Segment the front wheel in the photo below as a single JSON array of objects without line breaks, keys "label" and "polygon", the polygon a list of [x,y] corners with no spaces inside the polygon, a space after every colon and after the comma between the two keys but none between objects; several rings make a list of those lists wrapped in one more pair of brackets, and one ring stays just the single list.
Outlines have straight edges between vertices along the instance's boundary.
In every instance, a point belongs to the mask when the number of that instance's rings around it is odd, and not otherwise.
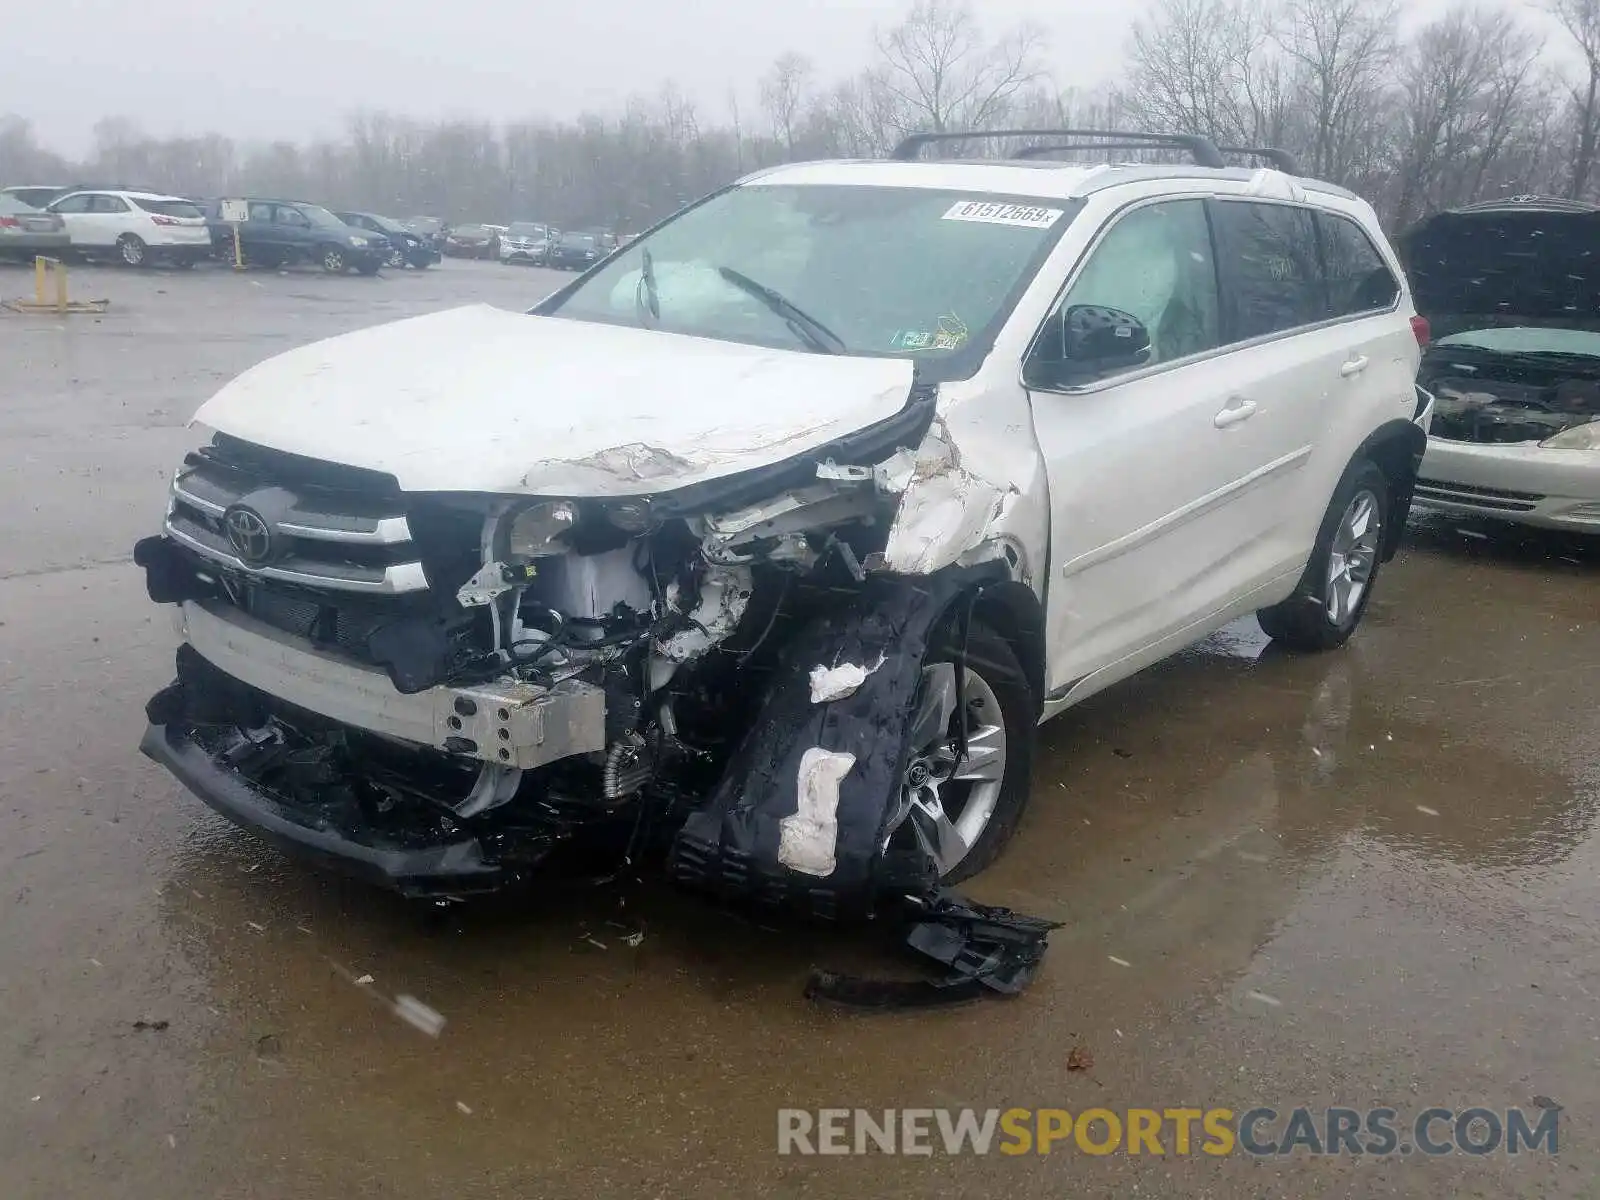
[{"label": "front wheel", "polygon": [[342,274],[347,268],[347,261],[344,251],[336,246],[326,246],[323,251],[321,258],[322,269],[329,273]]},{"label": "front wheel", "polygon": [[146,262],[148,253],[146,245],[137,235],[125,234],[117,240],[117,249],[122,262],[129,267],[142,267]]},{"label": "front wheel", "polygon": [[1370,460],[1359,460],[1348,468],[1325,513],[1311,558],[1295,592],[1287,600],[1257,613],[1261,628],[1275,641],[1292,650],[1310,652],[1334,649],[1350,639],[1367,608],[1381,563],[1384,534],[1392,507],[1387,476]]},{"label": "front wheel", "polygon": [[[972,620],[963,652],[958,630],[949,630],[931,646],[925,659],[908,729],[906,767],[897,804],[888,824],[890,838],[911,838],[934,861],[941,883],[952,884],[977,874],[994,860],[1015,831],[1030,793],[1036,707],[1025,675],[1009,643],[980,620]],[[964,671],[957,671],[956,661],[964,661]]]}]

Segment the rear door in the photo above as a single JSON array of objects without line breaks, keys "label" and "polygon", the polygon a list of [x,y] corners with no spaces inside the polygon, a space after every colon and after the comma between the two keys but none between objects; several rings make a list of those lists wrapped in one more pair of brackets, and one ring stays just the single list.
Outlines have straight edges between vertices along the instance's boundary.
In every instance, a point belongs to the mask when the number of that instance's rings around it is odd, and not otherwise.
[{"label": "rear door", "polygon": [[[93,196],[90,211],[96,244],[103,246],[114,246],[121,236],[135,228],[134,209],[123,197],[107,193],[98,193]],[[143,225],[142,218],[137,224]]]},{"label": "rear door", "polygon": [[[1283,422],[1261,419],[1260,403],[1241,389],[1233,354],[1224,349],[1229,329],[1218,291],[1217,265],[1205,199],[1151,201],[1122,210],[1092,247],[1025,367],[1038,441],[1046,461],[1051,501],[1051,569],[1047,600],[1051,692],[1058,692],[1099,671],[1112,678],[1143,664],[1143,652],[1189,637],[1249,590],[1260,571],[1260,542],[1275,518],[1263,494],[1293,450]],[[1114,308],[1138,318],[1152,338],[1148,361],[1078,386],[1052,387],[1049,382],[1050,329],[1059,328],[1060,314],[1079,304]]]},{"label": "rear door", "polygon": [[49,205],[49,210],[60,216],[71,239],[72,245],[76,247],[96,244],[91,240],[95,236],[90,211],[93,198],[93,193],[78,192],[62,197]]}]

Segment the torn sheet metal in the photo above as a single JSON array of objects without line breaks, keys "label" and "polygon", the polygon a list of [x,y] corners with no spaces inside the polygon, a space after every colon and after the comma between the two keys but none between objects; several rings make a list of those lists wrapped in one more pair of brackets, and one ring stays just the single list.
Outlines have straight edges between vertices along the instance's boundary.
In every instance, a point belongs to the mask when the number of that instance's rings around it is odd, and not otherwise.
[{"label": "torn sheet metal", "polygon": [[[748,729],[708,799],[686,819],[673,840],[666,870],[676,882],[730,899],[785,906],[829,920],[866,915],[884,895],[922,894],[933,882],[931,861],[917,847],[885,846],[887,821],[899,798],[905,765],[906,732],[923,657],[933,631],[962,590],[1005,575],[999,563],[944,571],[928,579],[872,575],[849,600],[796,631]],[[801,761],[813,748],[853,755],[856,766],[840,779],[836,818],[835,866],[825,879],[796,871],[779,859],[783,820],[798,813]],[[883,661],[851,695],[825,705],[811,702],[810,673],[815,664],[829,662],[873,663]]]},{"label": "torn sheet metal", "polygon": [[[673,662],[683,663],[699,656],[728,637],[736,630],[748,604],[753,588],[753,575],[749,566],[713,564],[700,585],[696,607],[687,615],[691,626],[667,638],[659,647],[660,653]],[[678,593],[674,584],[669,590],[669,602],[675,602]]]},{"label": "torn sheet metal", "polygon": [[780,822],[779,862],[796,871],[820,877],[830,876],[836,866],[837,811],[841,781],[855,764],[855,755],[810,747],[804,752],[797,772],[797,811]]},{"label": "torn sheet metal", "polygon": [[823,971],[814,972],[806,987],[807,998],[865,1010],[924,1008],[967,1002],[988,994],[1016,995],[1030,984],[1047,948],[1047,934],[1061,924],[1016,913],[1004,907],[980,905],[948,889],[935,888],[923,897],[907,897],[908,913],[913,922],[906,939],[907,946],[950,969],[943,978],[912,981],[877,980]]},{"label": "torn sheet metal", "polygon": [[869,666],[852,663],[846,663],[831,667],[820,664],[812,668],[809,678],[812,704],[818,704],[833,702],[850,696],[863,684],[868,676],[882,665],[881,659]]},{"label": "torn sheet metal", "polygon": [[883,570],[908,575],[925,575],[962,560],[962,556],[986,541],[1000,521],[1008,498],[1017,492],[1014,485],[994,483],[968,470],[945,422],[938,417],[917,454],[915,470],[904,492],[882,556]]}]

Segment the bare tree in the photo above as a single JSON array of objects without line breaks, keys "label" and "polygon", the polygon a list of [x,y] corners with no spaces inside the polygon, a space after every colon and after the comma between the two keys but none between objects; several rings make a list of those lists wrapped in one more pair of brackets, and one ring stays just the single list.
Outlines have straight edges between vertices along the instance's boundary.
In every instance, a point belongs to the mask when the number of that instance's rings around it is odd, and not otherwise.
[{"label": "bare tree", "polygon": [[1153,131],[1202,133],[1224,143],[1271,144],[1282,139],[1285,107],[1281,63],[1271,40],[1272,13],[1257,0],[1159,0],[1152,14],[1136,23],[1130,43],[1128,81],[1122,98],[1141,127]]},{"label": "bare tree", "polygon": [[996,121],[1019,92],[1042,77],[1043,33],[1035,26],[1023,25],[993,43],[986,41],[967,0],[917,0],[902,23],[879,36],[878,45],[884,68],[876,80],[898,106],[901,130],[922,128],[940,132],[982,127]]},{"label": "bare tree", "polygon": [[1461,5],[1418,31],[1402,56],[1398,137],[1401,151],[1394,169],[1396,183],[1395,218],[1404,223],[1431,210],[1460,203],[1479,192],[1520,116],[1539,43],[1506,11]]},{"label": "bare tree", "polygon": [[1302,99],[1310,168],[1321,177],[1354,183],[1382,152],[1384,94],[1390,83],[1396,48],[1397,0],[1287,0],[1282,21],[1275,30],[1275,39],[1288,59],[1290,86]]},{"label": "bare tree", "polygon": [[761,102],[769,121],[773,137],[780,141],[790,156],[794,153],[798,127],[813,71],[811,61],[798,53],[786,53],[775,61],[760,85]]},{"label": "bare tree", "polygon": [[1595,165],[1597,148],[1600,144],[1600,0],[1550,0],[1550,9],[1569,35],[1582,56],[1583,67],[1578,80],[1569,86],[1570,101],[1573,109],[1575,142],[1570,174],[1565,194],[1570,198],[1579,198],[1587,193]]}]

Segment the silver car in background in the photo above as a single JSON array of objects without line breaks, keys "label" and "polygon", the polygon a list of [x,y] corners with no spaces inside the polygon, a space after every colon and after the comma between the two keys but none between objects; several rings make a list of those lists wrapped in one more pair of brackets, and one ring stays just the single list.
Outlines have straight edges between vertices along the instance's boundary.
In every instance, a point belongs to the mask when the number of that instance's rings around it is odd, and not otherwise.
[{"label": "silver car in background", "polygon": [[1600,206],[1536,196],[1482,203],[1434,215],[1399,239],[1419,312],[1431,322],[1433,340],[1423,360],[1417,382],[1437,398],[1430,439],[1416,488],[1415,503],[1455,514],[1495,518],[1540,527],[1600,534],[1600,289],[1576,266],[1600,252]]}]

